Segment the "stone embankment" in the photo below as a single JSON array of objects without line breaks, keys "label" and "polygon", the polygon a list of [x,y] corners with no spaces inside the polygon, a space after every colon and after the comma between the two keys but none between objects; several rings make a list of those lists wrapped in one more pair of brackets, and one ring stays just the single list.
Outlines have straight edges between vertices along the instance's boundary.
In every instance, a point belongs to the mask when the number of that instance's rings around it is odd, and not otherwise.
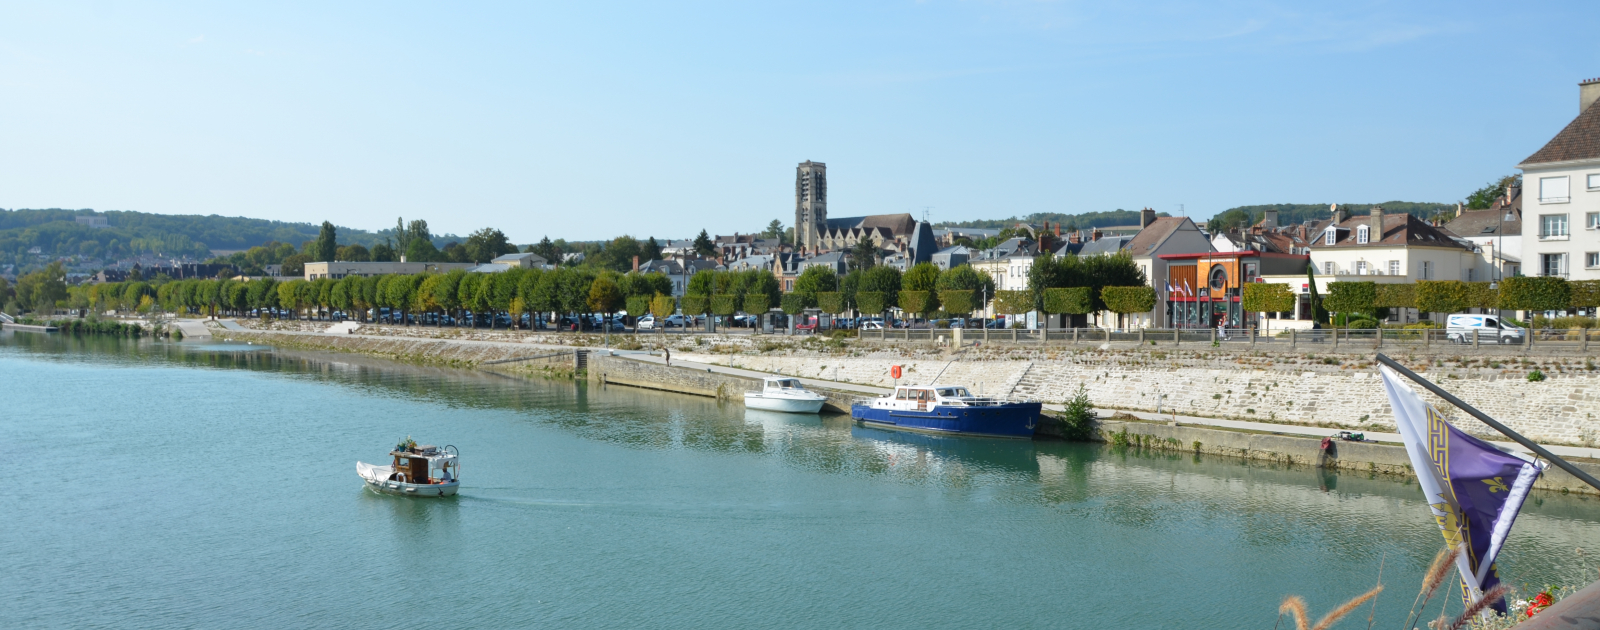
[{"label": "stone embankment", "polygon": [[[800,356],[776,353],[755,355],[691,354],[686,359],[788,375],[891,387],[890,366],[902,365],[904,383],[964,384],[985,395],[1063,403],[1082,385],[1097,406],[1117,409],[1364,430],[1394,430],[1393,417],[1370,356],[1358,358],[1250,353],[1120,351],[1084,350],[1025,359],[995,360],[956,354],[946,357],[902,357]],[[1537,364],[1410,358],[1395,358],[1528,437],[1542,442],[1588,446],[1600,441],[1600,373],[1590,361],[1549,361]],[[1477,434],[1490,435],[1491,429],[1458,412],[1453,417],[1460,427]],[[1537,367],[1546,379],[1531,383],[1526,376]],[[1451,414],[1455,409],[1427,394],[1435,406]]]},{"label": "stone embankment", "polygon": [[[792,340],[744,336],[669,335],[660,341],[680,360],[807,378],[812,387],[831,395],[830,408],[843,411],[861,392],[829,389],[822,381],[882,387],[893,386],[889,367],[903,366],[903,383],[962,383],[982,394],[1063,403],[1081,385],[1100,408],[1275,423],[1374,430],[1392,429],[1394,424],[1370,357],[1227,352],[1088,349],[1023,353],[993,347],[953,352],[912,348],[871,350],[819,339]],[[407,362],[575,377],[581,368],[591,382],[642,387],[731,399],[759,384],[749,377],[647,363],[594,351],[595,336],[514,333],[425,336],[418,334],[309,334],[297,331],[213,330],[217,336],[293,348],[353,352]],[[1554,359],[1531,363],[1403,357],[1396,357],[1527,436],[1545,443],[1593,446],[1597,437],[1600,379],[1590,362]],[[1099,438],[1109,441],[1124,439],[1135,446],[1246,458],[1295,465],[1326,466],[1390,474],[1409,474],[1409,464],[1398,446],[1337,442],[1331,452],[1323,451],[1319,439],[1226,429],[1103,418]],[[1566,474],[1553,468],[1540,486],[1549,489],[1591,492]],[[1440,401],[1432,401],[1465,429],[1492,438],[1488,429]],[[1537,367],[1547,375],[1544,381],[1528,382],[1526,372]],[[565,346],[546,343],[551,336],[570,341]],[[630,341],[622,336],[613,336],[614,346]],[[1052,434],[1048,420],[1040,432]]]}]

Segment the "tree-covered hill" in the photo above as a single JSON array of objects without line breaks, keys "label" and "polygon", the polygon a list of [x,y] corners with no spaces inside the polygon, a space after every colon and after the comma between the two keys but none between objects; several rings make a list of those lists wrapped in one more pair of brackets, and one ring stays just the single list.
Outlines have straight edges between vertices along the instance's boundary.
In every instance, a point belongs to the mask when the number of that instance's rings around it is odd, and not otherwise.
[{"label": "tree-covered hill", "polygon": [[[1019,223],[1040,224],[1047,222],[1054,224],[1060,223],[1063,230],[1086,229],[1085,228],[1135,225],[1139,225],[1139,211],[1118,209],[1111,211],[1102,211],[1071,214],[1048,212],[1030,214],[1023,218],[1013,217],[1006,219],[980,220],[938,223],[933,227],[1001,228],[1013,226]],[[1171,216],[1163,212],[1157,216]]]},{"label": "tree-covered hill", "polygon": [[[1264,216],[1265,211],[1274,209],[1278,211],[1278,223],[1285,226],[1310,220],[1324,220],[1330,217],[1330,203],[1317,204],[1270,204],[1239,206],[1218,213],[1211,222],[1220,225],[1237,226],[1241,223],[1252,225]],[[1380,206],[1390,213],[1409,213],[1420,218],[1427,219],[1447,209],[1453,212],[1454,204],[1395,201],[1378,203],[1350,204],[1338,203],[1344,209],[1347,217],[1367,213],[1375,206]]]},{"label": "tree-covered hill", "polygon": [[[92,210],[40,209],[0,210],[0,263],[18,263],[30,258],[29,249],[39,248],[38,255],[48,257],[77,256],[112,259],[147,253],[175,257],[208,258],[213,250],[241,250],[275,241],[298,245],[318,237],[319,225],[237,217],[186,215],[167,215],[127,211],[96,212]],[[383,241],[383,234],[339,227],[339,242],[371,246]],[[103,217],[108,225],[98,227],[77,222],[79,217]]]}]

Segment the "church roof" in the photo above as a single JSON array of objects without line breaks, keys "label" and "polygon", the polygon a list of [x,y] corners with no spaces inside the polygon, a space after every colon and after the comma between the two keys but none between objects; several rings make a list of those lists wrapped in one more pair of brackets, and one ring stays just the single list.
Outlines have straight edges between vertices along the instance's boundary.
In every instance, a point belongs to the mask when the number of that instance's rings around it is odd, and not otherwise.
[{"label": "church roof", "polygon": [[830,218],[826,220],[825,231],[846,230],[857,228],[873,229],[880,228],[887,229],[889,233],[896,237],[912,235],[917,225],[917,221],[908,213],[873,215],[862,217],[852,217]]}]

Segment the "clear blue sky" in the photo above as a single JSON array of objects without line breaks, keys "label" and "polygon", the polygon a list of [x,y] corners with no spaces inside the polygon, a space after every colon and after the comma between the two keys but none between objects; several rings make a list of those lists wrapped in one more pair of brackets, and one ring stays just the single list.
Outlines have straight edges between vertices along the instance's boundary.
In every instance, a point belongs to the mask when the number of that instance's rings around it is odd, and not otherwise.
[{"label": "clear blue sky", "polygon": [[666,237],[758,230],[774,217],[792,223],[794,166],[807,158],[828,163],[832,216],[930,210],[934,221],[1146,207],[1203,218],[1235,205],[1284,202],[1454,201],[1512,169],[1576,115],[1578,81],[1600,75],[1599,14],[1592,3],[1384,2],[1306,3],[915,2],[669,3],[81,3],[54,1],[0,4],[0,205],[234,215],[383,229],[401,215],[456,234],[495,225],[519,242],[551,238]]}]

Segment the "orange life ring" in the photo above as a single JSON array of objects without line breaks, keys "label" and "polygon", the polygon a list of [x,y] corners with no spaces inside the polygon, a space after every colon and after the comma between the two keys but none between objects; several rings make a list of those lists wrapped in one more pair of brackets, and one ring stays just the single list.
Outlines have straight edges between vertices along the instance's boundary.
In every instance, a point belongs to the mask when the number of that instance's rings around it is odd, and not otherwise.
[{"label": "orange life ring", "polygon": [[892,378],[897,379],[902,378],[902,369],[900,365],[892,365],[890,372]]}]

